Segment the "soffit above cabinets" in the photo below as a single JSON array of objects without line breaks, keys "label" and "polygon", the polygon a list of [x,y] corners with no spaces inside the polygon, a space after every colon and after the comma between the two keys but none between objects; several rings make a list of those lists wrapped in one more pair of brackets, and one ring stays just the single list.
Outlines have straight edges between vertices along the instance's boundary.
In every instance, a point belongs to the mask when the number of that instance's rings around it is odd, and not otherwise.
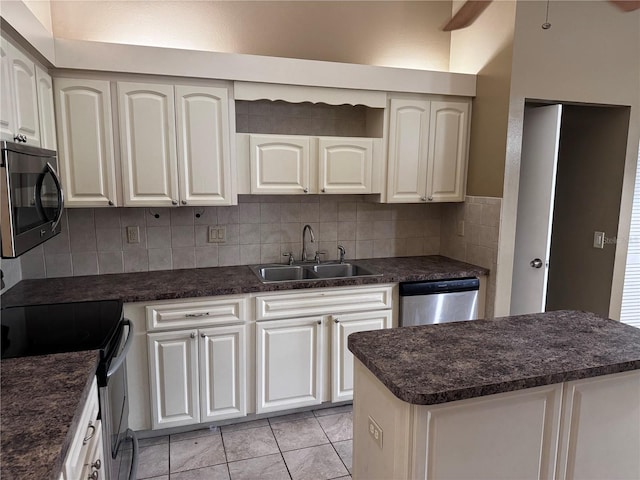
[{"label": "soffit above cabinets", "polygon": [[230,53],[212,52],[64,39],[56,38],[56,67],[64,69],[118,72],[251,82],[306,87],[324,87],[330,89],[348,89],[377,92],[405,92],[472,97],[476,95],[476,75],[388,67]]}]

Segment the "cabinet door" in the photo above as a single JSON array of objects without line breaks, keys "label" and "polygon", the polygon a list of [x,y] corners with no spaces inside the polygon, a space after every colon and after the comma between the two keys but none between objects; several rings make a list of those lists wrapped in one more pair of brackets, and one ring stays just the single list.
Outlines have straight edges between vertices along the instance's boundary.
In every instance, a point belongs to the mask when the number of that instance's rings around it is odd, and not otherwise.
[{"label": "cabinet door", "polygon": [[165,206],[178,204],[178,184],[174,103],[173,86],[167,85],[118,82],[118,88],[124,206]]},{"label": "cabinet door", "polygon": [[353,356],[348,349],[347,339],[350,334],[357,332],[390,328],[392,323],[392,314],[391,310],[339,315],[332,317],[332,332],[331,365],[332,384],[331,401],[336,402],[352,400],[353,396],[354,375]]},{"label": "cabinet door", "polygon": [[392,99],[390,111],[389,148],[388,182],[387,187],[387,203],[402,203],[421,202],[426,200],[426,189],[428,146],[428,138],[430,115],[430,101]]},{"label": "cabinet door", "polygon": [[431,105],[431,118],[430,122],[427,197],[428,201],[443,202],[464,201],[466,184],[467,155],[468,145],[468,130],[470,102],[439,102],[434,101]]},{"label": "cabinet door", "polygon": [[[499,479],[554,479],[562,394],[562,383],[504,393],[437,405],[419,406],[412,412],[416,431],[413,452],[415,469],[411,478],[492,480]],[[417,365],[416,368],[429,368],[429,365]],[[614,478],[608,475],[590,478]]]},{"label": "cabinet door", "polygon": [[311,192],[309,181],[309,137],[303,137],[272,135],[250,135],[251,194],[298,194]]},{"label": "cabinet door", "polygon": [[322,317],[308,317],[303,319],[266,321],[256,323],[257,398],[256,413],[263,413],[317,404],[321,403],[321,394],[322,376],[321,372],[323,343]]},{"label": "cabinet door", "polygon": [[11,60],[8,41],[4,38],[0,38],[0,134],[2,140],[14,141],[15,129],[15,103],[12,82],[12,77]]},{"label": "cabinet door", "polygon": [[319,139],[319,185],[321,193],[352,194],[362,194],[371,193],[373,153],[373,139],[336,138],[324,137]]},{"label": "cabinet door", "polygon": [[150,371],[150,375],[152,422],[152,428],[157,429],[199,423],[198,363],[197,344],[197,330],[160,333],[147,334]]},{"label": "cabinet door", "polygon": [[71,207],[100,207],[117,204],[113,133],[110,86],[109,81],[59,78],[54,80],[57,121],[59,137],[59,163],[65,194],[65,205]]},{"label": "cabinet door", "polygon": [[38,111],[38,104],[35,65],[30,59],[11,44],[6,44],[10,60],[9,64],[11,75],[11,84],[13,88],[13,96],[15,108],[15,113],[14,134],[20,134],[25,136],[29,145],[40,146],[40,133]]},{"label": "cabinet door", "polygon": [[180,86],[176,86],[177,129],[180,194],[181,204],[198,205],[232,205],[232,199],[229,116],[228,109],[228,93],[226,88]]},{"label": "cabinet door", "polygon": [[640,370],[568,382],[565,387],[560,446],[556,479],[598,479],[602,478],[633,479],[640,478]]},{"label": "cabinet door", "polygon": [[199,350],[200,362],[200,404],[201,410],[200,421],[204,422],[238,417],[246,415],[246,324],[229,326],[201,329]]},{"label": "cabinet door", "polygon": [[50,75],[44,70],[36,65],[36,74],[39,120],[41,139],[41,147],[49,149],[56,150],[56,134],[55,121],[53,85]]}]

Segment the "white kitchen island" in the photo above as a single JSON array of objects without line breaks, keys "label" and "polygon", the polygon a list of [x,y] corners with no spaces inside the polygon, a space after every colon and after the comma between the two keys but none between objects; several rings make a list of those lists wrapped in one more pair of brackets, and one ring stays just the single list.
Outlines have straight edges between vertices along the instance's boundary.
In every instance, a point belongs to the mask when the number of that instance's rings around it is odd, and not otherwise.
[{"label": "white kitchen island", "polygon": [[636,479],[640,478],[640,330],[589,313],[564,311],[472,322],[402,328],[383,332],[363,332],[350,336],[349,345],[356,358],[355,373],[353,479]]}]

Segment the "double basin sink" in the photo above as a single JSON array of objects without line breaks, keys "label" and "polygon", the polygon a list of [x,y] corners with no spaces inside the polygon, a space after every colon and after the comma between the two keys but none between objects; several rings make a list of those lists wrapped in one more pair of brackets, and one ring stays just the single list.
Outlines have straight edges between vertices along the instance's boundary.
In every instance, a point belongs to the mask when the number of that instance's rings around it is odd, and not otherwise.
[{"label": "double basin sink", "polygon": [[362,267],[355,263],[351,262],[340,263],[336,262],[330,263],[308,264],[279,265],[281,264],[258,265],[250,267],[263,283],[293,281],[347,278],[370,276],[377,276],[382,275]]}]

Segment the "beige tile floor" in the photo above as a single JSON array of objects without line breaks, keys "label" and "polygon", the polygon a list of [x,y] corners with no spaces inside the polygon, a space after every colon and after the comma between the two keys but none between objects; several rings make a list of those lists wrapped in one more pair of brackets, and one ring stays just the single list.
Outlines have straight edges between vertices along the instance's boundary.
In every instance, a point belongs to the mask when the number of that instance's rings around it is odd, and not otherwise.
[{"label": "beige tile floor", "polygon": [[173,435],[141,440],[138,479],[171,480],[306,480],[350,479],[352,456],[352,405],[337,407],[224,426],[214,431],[208,429]]}]

